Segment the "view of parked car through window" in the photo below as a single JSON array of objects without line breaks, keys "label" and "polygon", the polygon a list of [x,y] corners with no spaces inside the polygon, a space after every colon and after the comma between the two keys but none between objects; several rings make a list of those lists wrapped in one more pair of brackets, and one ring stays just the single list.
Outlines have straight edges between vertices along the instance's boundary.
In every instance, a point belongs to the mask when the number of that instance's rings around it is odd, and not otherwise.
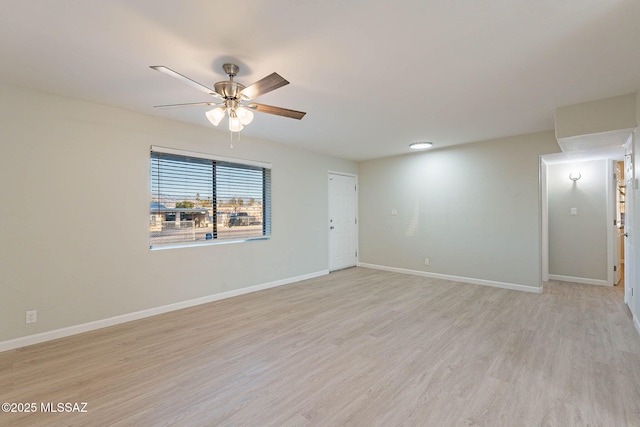
[{"label": "view of parked car through window", "polygon": [[265,169],[170,154],[152,152],[151,161],[150,246],[155,247],[201,241],[225,239],[242,239],[260,237],[268,234],[269,227],[265,222],[265,212],[268,212],[268,190],[270,171]]}]

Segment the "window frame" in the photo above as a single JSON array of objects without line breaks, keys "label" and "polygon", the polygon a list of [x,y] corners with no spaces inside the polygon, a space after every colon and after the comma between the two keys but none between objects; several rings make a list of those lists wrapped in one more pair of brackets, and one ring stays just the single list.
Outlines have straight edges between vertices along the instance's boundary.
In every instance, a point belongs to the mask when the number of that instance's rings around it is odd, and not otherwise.
[{"label": "window frame", "polygon": [[269,240],[271,236],[271,171],[272,167],[271,163],[252,160],[234,158],[205,153],[152,145],[150,149],[148,160],[149,193],[148,202],[149,208],[148,212],[150,223],[152,215],[157,215],[150,206],[154,201],[154,194],[152,182],[152,165],[154,153],[187,157],[211,161],[213,165],[213,175],[212,179],[213,191],[212,197],[213,201],[213,218],[217,222],[218,210],[216,203],[217,195],[215,166],[217,162],[226,167],[236,165],[240,168],[246,168],[261,169],[263,177],[262,199],[262,236],[244,236],[235,238],[231,237],[226,238],[214,235],[211,239],[206,240],[188,241],[152,245],[151,240],[151,230],[148,228],[149,250],[158,250],[188,247],[216,245],[265,240]]}]

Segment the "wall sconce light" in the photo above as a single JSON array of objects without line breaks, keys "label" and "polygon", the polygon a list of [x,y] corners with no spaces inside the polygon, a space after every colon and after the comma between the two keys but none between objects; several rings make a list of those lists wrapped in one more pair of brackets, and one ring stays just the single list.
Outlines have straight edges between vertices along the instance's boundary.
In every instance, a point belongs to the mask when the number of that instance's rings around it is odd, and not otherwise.
[{"label": "wall sconce light", "polygon": [[571,180],[575,182],[581,178],[581,173],[578,171],[572,171],[571,173],[570,171],[569,177]]}]

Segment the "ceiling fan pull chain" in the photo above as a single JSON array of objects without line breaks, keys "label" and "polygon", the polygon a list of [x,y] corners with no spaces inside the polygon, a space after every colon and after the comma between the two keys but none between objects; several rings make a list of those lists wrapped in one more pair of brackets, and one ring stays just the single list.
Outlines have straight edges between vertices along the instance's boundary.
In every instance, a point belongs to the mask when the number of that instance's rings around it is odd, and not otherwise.
[{"label": "ceiling fan pull chain", "polygon": [[240,141],[241,135],[240,137],[240,132],[234,132],[230,131],[230,148],[233,149],[234,147],[233,141],[233,137],[234,133],[237,134],[238,137],[236,143],[239,143]]}]

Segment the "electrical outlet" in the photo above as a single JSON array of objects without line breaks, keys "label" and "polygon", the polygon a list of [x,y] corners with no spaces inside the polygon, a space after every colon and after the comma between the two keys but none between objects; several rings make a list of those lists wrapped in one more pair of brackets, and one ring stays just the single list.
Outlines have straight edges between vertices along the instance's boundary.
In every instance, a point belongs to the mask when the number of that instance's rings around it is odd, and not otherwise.
[{"label": "electrical outlet", "polygon": [[37,321],[37,310],[29,310],[31,311],[26,311],[26,322],[27,324],[36,323]]},{"label": "electrical outlet", "polygon": [[427,266],[431,265],[430,264],[430,259],[428,258],[424,258],[424,264]]}]

